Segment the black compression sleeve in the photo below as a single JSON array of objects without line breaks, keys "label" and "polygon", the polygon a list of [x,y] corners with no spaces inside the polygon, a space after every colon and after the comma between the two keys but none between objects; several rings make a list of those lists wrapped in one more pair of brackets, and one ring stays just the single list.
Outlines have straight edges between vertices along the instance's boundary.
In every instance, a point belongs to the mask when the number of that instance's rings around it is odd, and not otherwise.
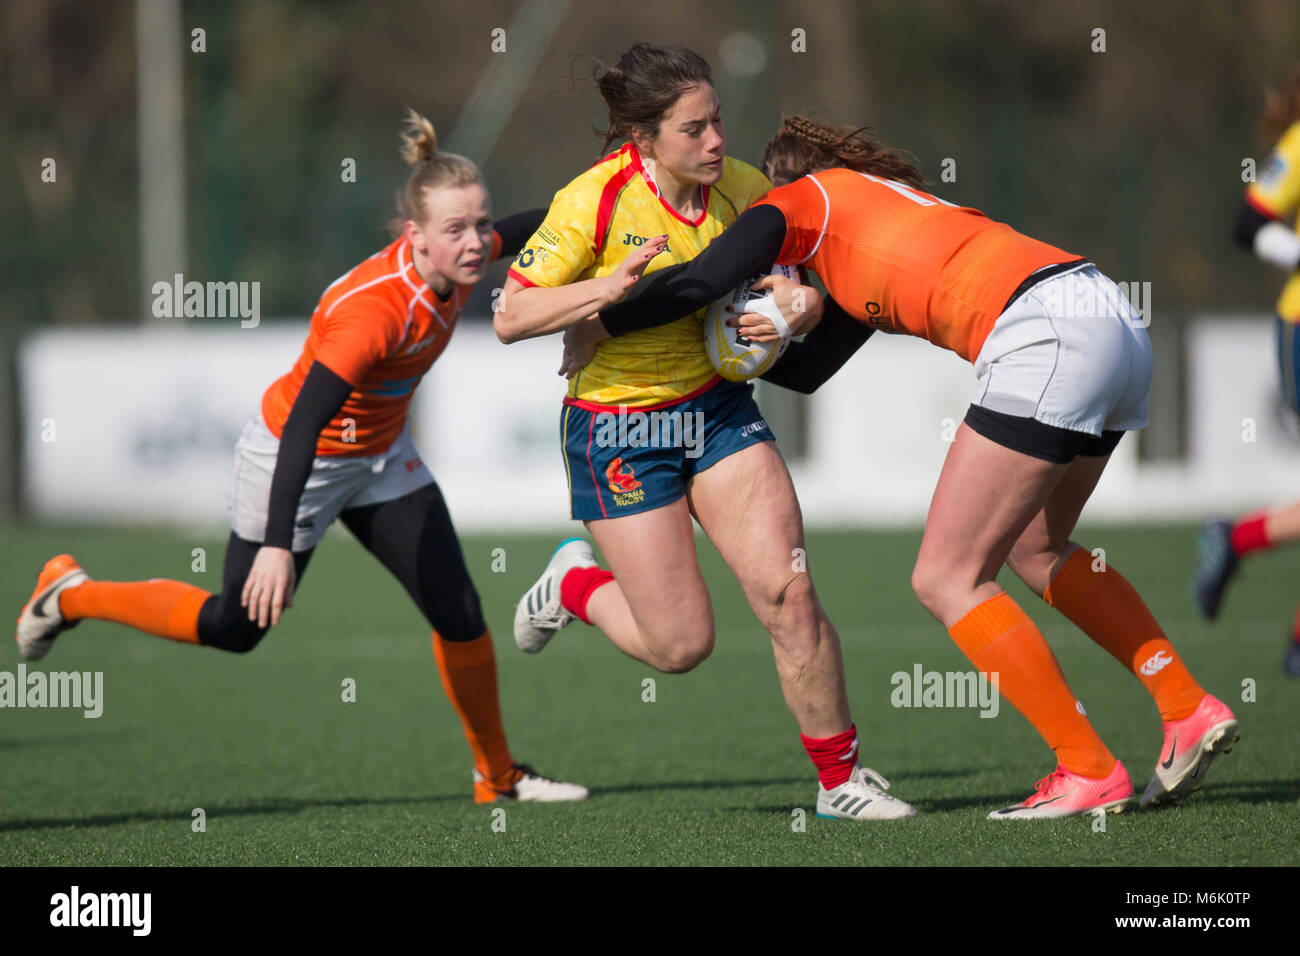
[{"label": "black compression sleeve", "polygon": [[1243,201],[1240,213],[1236,224],[1235,237],[1238,243],[1249,251],[1253,252],[1255,235],[1264,225],[1275,220],[1265,215],[1249,203]]},{"label": "black compression sleeve", "polygon": [[765,381],[809,395],[832,377],[867,340],[875,330],[868,327],[851,316],[829,297],[825,297],[823,316],[820,322],[802,341],[791,342],[786,351],[773,367],[760,377]]},{"label": "black compression sleeve", "polygon": [[270,492],[267,526],[264,541],[265,546],[291,549],[298,503],[310,474],[320,433],[339,411],[352,390],[352,386],[317,360],[312,365],[294,402],[282,431]]},{"label": "black compression sleeve", "polygon": [[697,311],[727,294],[746,278],[769,271],[779,254],[785,239],[786,223],[783,213],[773,205],[758,205],[747,210],[702,252],[688,263],[656,271],[638,281],[622,302],[600,312],[600,320],[610,335],[615,337],[669,323]]},{"label": "black compression sleeve", "polygon": [[501,236],[502,246],[498,258],[514,257],[542,224],[548,209],[540,208],[517,213],[494,222],[492,227]]}]

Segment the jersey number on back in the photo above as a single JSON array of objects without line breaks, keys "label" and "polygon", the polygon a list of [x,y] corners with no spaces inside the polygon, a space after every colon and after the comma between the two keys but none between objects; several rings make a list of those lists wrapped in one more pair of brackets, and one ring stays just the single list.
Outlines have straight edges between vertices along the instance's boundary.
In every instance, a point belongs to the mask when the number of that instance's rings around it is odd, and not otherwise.
[{"label": "jersey number on back", "polygon": [[918,205],[927,206],[937,203],[957,208],[954,204],[915,189],[899,182],[880,178],[866,173],[861,173],[865,178],[888,188]]}]

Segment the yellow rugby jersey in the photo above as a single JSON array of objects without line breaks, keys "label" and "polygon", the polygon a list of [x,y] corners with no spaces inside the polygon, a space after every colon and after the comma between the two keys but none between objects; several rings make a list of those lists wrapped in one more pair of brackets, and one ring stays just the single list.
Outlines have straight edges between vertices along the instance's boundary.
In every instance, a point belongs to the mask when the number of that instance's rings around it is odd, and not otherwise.
[{"label": "yellow rugby jersey", "polygon": [[[730,157],[724,158],[722,178],[715,185],[702,187],[704,211],[693,223],[664,202],[647,179],[638,151],[630,142],[598,162],[556,193],[544,222],[516,258],[508,274],[527,286],[555,287],[611,273],[628,253],[655,235],[668,235],[667,249],[652,261],[645,273],[690,261],[772,185],[756,168]],[[717,377],[703,346],[701,324],[705,309],[669,324],[600,341],[593,360],[569,382],[569,399],[600,405],[652,406],[674,401],[700,390]]]},{"label": "yellow rugby jersey", "polygon": [[[1300,204],[1300,121],[1288,129],[1261,170],[1257,181],[1248,185],[1246,192],[1246,200],[1264,215],[1285,222],[1294,222],[1297,209]],[[1276,307],[1279,316],[1289,321],[1300,321],[1300,273],[1292,275],[1285,285]]]}]

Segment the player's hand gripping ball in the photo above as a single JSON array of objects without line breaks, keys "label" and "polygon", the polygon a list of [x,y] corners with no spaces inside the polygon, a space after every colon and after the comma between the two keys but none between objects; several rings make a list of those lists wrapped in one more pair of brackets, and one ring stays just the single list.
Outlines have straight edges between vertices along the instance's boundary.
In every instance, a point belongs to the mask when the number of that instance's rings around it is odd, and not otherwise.
[{"label": "player's hand gripping ball", "polygon": [[[750,290],[749,286],[763,276],[756,275],[746,280],[729,295],[719,299],[710,305],[702,327],[706,352],[713,366],[722,377],[730,381],[743,382],[761,375],[770,369],[784,352],[792,337],[789,328],[776,304],[774,294],[767,292]],[[726,325],[728,320],[744,312],[760,313],[771,319],[781,337],[775,342],[754,342],[745,337],[740,329]],[[801,281],[797,266],[775,265],[770,273],[783,276],[797,282]]]}]

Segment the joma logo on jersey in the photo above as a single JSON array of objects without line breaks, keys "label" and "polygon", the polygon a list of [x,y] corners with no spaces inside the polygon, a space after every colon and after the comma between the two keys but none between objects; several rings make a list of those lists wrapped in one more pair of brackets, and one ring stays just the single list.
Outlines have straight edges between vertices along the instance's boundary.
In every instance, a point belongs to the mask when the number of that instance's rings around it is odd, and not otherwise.
[{"label": "joma logo on jersey", "polygon": [[[645,237],[626,233],[622,244],[638,247],[642,245],[648,239]],[[664,251],[668,253],[669,249],[667,243],[665,243]]]}]

